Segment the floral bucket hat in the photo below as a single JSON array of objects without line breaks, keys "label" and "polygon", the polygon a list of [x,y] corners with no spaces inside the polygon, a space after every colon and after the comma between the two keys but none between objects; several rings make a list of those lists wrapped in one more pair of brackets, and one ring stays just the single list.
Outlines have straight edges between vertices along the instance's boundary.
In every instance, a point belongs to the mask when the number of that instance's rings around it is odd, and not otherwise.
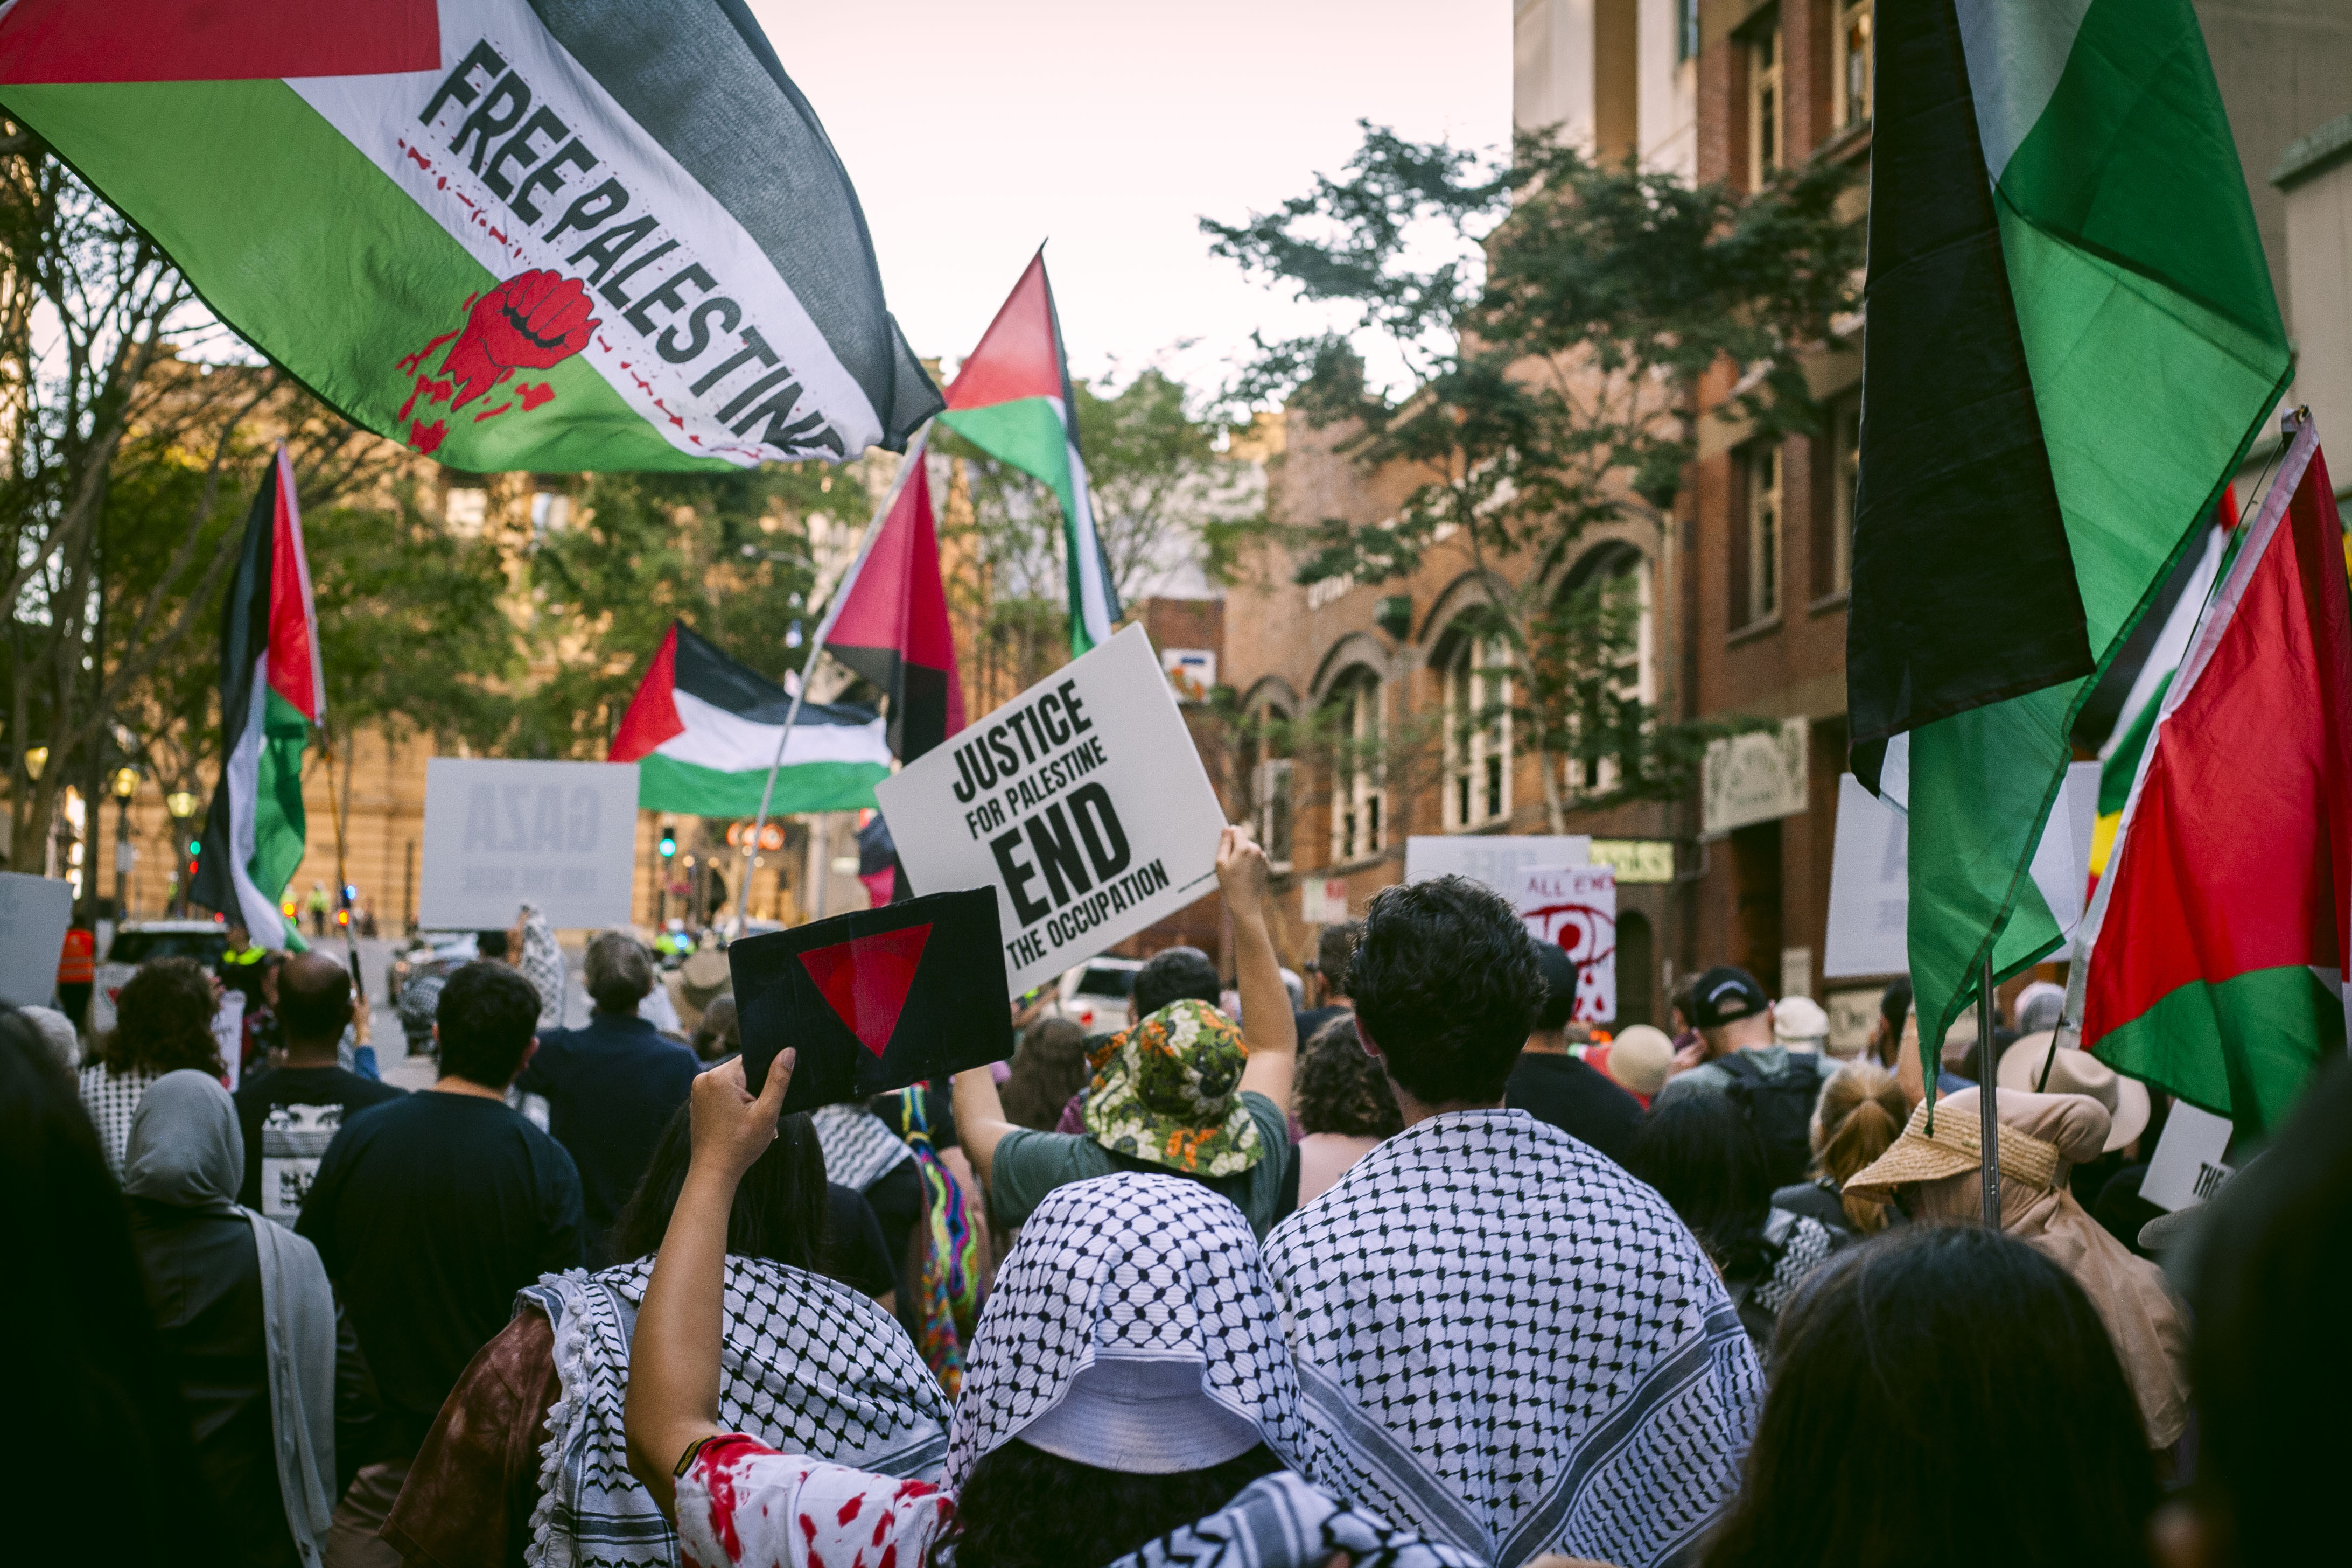
[{"label": "floral bucket hat", "polygon": [[1110,1151],[1193,1175],[1220,1178],[1251,1169],[1266,1154],[1265,1143],[1238,1093],[1246,1051],[1239,1029],[1224,1013],[1201,1001],[1187,998],[1171,1004],[1108,1042],[1089,1060],[1094,1070],[1082,1117],[1087,1134]]}]

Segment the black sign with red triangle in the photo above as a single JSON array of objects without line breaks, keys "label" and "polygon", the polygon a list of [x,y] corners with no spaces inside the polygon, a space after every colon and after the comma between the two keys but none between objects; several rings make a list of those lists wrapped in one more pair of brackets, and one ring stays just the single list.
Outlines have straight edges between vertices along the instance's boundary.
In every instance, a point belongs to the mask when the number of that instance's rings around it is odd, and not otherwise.
[{"label": "black sign with red triangle", "polygon": [[747,1079],[755,1093],[764,1083],[769,1065],[786,1046],[797,1047],[796,1066],[784,1105],[787,1113],[863,1098],[1009,1058],[1013,1046],[996,895],[990,888],[930,895],[735,942],[727,950],[738,1008]]}]

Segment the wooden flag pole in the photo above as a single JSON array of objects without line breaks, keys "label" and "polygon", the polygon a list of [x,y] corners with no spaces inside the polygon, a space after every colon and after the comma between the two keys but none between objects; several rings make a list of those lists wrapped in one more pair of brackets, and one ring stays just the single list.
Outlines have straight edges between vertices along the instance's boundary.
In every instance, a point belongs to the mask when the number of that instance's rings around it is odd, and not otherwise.
[{"label": "wooden flag pole", "polygon": [[1980,1122],[1980,1164],[1983,1184],[1983,1222],[1989,1228],[2001,1229],[1997,1135],[2000,1124],[1997,1096],[1994,984],[1992,962],[1989,945],[1981,968],[1979,1003]]}]

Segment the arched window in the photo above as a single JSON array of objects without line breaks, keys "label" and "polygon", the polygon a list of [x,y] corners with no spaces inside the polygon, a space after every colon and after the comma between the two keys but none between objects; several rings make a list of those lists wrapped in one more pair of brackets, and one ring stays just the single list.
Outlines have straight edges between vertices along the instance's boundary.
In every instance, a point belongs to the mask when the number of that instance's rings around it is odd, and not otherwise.
[{"label": "arched window", "polygon": [[1513,698],[1507,650],[1501,641],[1457,636],[1443,670],[1447,765],[1444,805],[1446,828],[1457,831],[1507,819],[1511,810],[1512,736],[1509,707]]},{"label": "arched window", "polygon": [[1327,705],[1332,759],[1330,862],[1341,865],[1376,854],[1383,847],[1387,812],[1384,788],[1382,684],[1376,672],[1360,667],[1345,673],[1334,686]]},{"label": "arched window", "polygon": [[1624,757],[1640,750],[1642,713],[1655,703],[1657,694],[1653,562],[1633,545],[1620,541],[1605,543],[1587,552],[1567,573],[1555,604],[1560,635],[1554,639],[1563,665],[1564,726],[1573,741],[1563,764],[1563,785],[1570,797],[1609,794],[1623,781]]},{"label": "arched window", "polygon": [[1288,754],[1290,715],[1280,703],[1270,700],[1253,704],[1242,726],[1241,758],[1249,816],[1255,836],[1266,851],[1273,870],[1277,874],[1289,872],[1294,863],[1294,763]]}]

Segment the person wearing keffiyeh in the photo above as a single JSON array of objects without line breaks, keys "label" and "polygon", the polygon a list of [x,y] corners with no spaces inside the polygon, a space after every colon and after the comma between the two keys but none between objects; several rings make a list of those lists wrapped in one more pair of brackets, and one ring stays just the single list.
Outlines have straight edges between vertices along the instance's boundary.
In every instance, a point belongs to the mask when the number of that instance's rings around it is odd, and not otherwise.
[{"label": "person wearing keffiyeh", "polygon": [[1765,1384],[1734,1306],[1700,1247],[1657,1194],[1569,1134],[1502,1105],[1505,1083],[1544,994],[1534,943],[1510,906],[1481,885],[1449,876],[1385,889],[1373,899],[1349,973],[1360,1037],[1383,1065],[1406,1124],[1269,1237],[1265,1258],[1302,1389],[1299,1468],[1310,1482],[1492,1563],[1516,1564],[1548,1551],[1635,1568],[1675,1561],[1696,1542],[1734,1491]]},{"label": "person wearing keffiyeh", "polygon": [[757,1159],[776,1121],[793,1054],[786,1050],[771,1069],[766,1093],[754,1101],[735,1062],[706,1074],[693,1094],[694,1164],[660,1250],[637,1321],[626,1425],[630,1466],[676,1521],[684,1557],[701,1566],[936,1563],[986,1568],[1013,1560],[1157,1568],[1175,1564],[1318,1568],[1341,1553],[1358,1568],[1469,1568],[1480,1561],[1339,1501],[1284,1466],[1298,1435],[1298,1392],[1249,1226],[1236,1206],[1197,1183],[1171,1175],[1127,1172],[1061,1185],[1046,1195],[1024,1225],[976,1332],[947,1458],[947,1490],[780,1451],[720,1427],[718,1392],[725,1212],[738,1172]]}]

